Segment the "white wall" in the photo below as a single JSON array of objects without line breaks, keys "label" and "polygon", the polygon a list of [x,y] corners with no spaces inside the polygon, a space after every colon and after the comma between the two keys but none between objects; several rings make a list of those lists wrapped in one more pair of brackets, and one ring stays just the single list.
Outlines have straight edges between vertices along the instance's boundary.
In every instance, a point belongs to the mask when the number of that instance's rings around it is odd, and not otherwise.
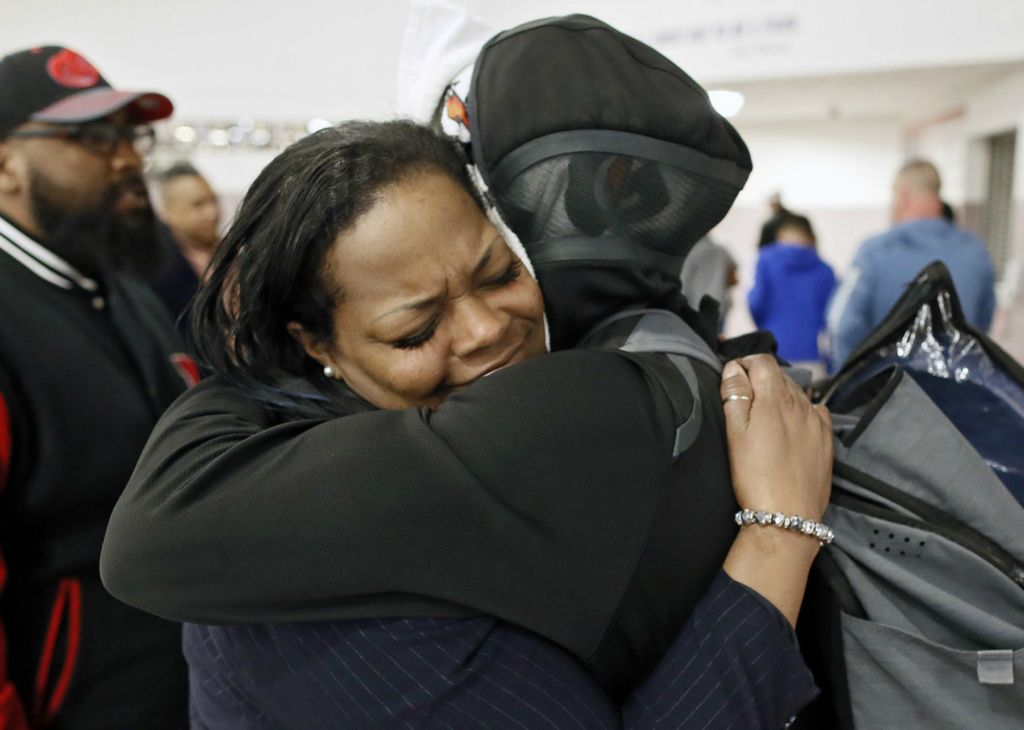
[{"label": "white wall", "polygon": [[[967,98],[965,122],[967,134],[971,136],[989,135],[1019,127],[1021,114],[1024,110],[1024,71],[1016,71],[1007,74],[991,84],[977,90]],[[1018,173],[1024,177],[1024,170],[1018,169]],[[1020,34],[1024,38],[1024,25]]]},{"label": "white wall", "polygon": [[88,57],[115,86],[154,88],[170,95],[181,117],[201,118],[250,116],[284,120],[324,117],[331,119],[388,115],[392,109],[400,45],[408,8],[406,0],[315,0],[231,2],[203,0],[4,0],[4,21],[0,26],[0,53],[38,44],[58,43],[72,46]]},{"label": "white wall", "polygon": [[801,208],[841,205],[851,207],[885,205],[888,200],[892,169],[901,151],[900,128],[897,120],[860,120],[748,125],[739,120],[736,125],[750,149],[754,162],[754,170],[738,200],[739,205],[761,205],[771,192],[784,189],[786,201]]},{"label": "white wall", "polygon": [[898,67],[917,67],[965,64],[1020,58],[1024,49],[1021,30],[1024,26],[1024,3],[1014,0],[755,0],[650,0],[626,2],[619,0],[520,0],[514,3],[497,3],[492,0],[464,0],[464,5],[502,27],[534,18],[572,12],[591,13],[653,44],[703,82],[720,82],[870,71]]},{"label": "white wall", "polygon": [[986,136],[1016,129],[1015,179],[1013,184],[1014,218],[1012,226],[1011,254],[1004,279],[998,293],[1000,306],[993,327],[993,336],[1019,360],[1024,362],[1024,70],[1007,75],[990,86],[977,90],[966,102],[965,124],[967,141],[969,145]]}]

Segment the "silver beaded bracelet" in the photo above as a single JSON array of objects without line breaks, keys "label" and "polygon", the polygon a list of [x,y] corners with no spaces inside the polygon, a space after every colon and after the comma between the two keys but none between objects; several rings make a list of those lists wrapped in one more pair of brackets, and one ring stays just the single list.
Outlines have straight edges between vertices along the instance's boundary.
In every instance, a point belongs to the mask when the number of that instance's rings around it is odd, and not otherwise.
[{"label": "silver beaded bracelet", "polygon": [[835,536],[833,530],[823,523],[813,521],[794,515],[788,516],[780,512],[771,512],[742,509],[735,514],[735,521],[737,525],[742,526],[757,524],[764,526],[772,526],[799,532],[805,535],[818,539],[822,545],[831,544]]}]

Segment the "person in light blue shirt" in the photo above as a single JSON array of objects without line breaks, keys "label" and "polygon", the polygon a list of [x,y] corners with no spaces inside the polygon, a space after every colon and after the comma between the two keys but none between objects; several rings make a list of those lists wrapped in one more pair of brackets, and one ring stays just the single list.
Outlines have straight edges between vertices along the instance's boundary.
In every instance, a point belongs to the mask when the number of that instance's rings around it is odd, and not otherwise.
[{"label": "person in light blue shirt", "polygon": [[988,330],[995,310],[994,269],[988,251],[981,240],[942,217],[941,180],[935,165],[920,159],[907,162],[897,174],[893,188],[892,215],[894,226],[886,232],[868,239],[862,243],[844,280],[837,290],[829,309],[828,325],[832,349],[831,361],[838,367],[884,317],[915,276],[932,261],[941,260],[949,268],[967,319],[979,329]]}]

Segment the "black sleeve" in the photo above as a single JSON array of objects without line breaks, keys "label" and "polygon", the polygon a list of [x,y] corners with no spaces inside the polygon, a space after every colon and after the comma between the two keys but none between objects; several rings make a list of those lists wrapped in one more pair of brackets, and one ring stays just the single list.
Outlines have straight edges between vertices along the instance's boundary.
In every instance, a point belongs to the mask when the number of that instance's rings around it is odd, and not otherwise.
[{"label": "black sleeve", "polygon": [[[438,411],[375,411],[319,422],[271,424],[261,408],[215,380],[201,384],[174,403],[158,424],[112,516],[100,560],[106,588],[123,601],[170,619],[206,622],[317,620],[389,615],[453,615],[451,608],[468,606],[552,636],[554,627],[577,626],[565,645],[584,656],[595,645],[640,556],[671,462],[673,417],[637,365],[612,352],[568,351],[542,357],[491,375],[451,397]],[[423,597],[411,613],[406,598],[410,593]]]}]

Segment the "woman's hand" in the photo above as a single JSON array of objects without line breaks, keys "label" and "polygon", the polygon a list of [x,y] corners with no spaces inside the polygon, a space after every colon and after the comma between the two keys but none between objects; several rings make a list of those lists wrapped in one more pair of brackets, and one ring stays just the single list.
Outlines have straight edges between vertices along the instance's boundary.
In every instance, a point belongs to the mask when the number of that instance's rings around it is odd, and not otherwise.
[{"label": "woman's hand", "polygon": [[797,384],[785,375],[773,358],[767,355],[756,355],[728,363],[724,369],[721,390],[726,418],[732,478],[738,503],[743,508],[792,514],[818,521],[826,508],[830,494],[833,451],[830,414],[824,406],[812,404]]},{"label": "woman's hand", "polygon": [[[833,448],[829,414],[825,406],[814,406],[796,384],[786,377],[774,359],[765,354],[730,362],[724,367],[721,391],[726,416],[732,478],[740,507],[794,515],[818,521],[825,510],[830,496]],[[778,608],[795,627],[809,570],[820,544],[812,537],[785,529],[754,524],[742,528],[722,567],[733,579],[757,591]]]}]

